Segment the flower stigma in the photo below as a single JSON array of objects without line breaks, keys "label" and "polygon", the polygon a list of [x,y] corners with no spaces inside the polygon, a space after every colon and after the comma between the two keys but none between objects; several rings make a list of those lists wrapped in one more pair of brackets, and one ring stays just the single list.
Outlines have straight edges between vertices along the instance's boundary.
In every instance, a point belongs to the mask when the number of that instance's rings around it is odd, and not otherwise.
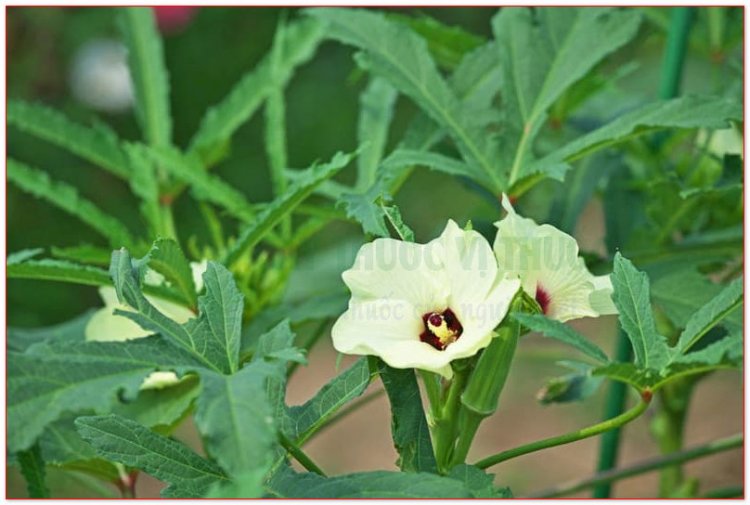
[{"label": "flower stigma", "polygon": [[450,308],[442,312],[432,312],[424,314],[422,318],[425,326],[425,330],[420,336],[420,340],[439,350],[443,350],[449,345],[456,341],[462,334],[463,328],[455,314]]}]

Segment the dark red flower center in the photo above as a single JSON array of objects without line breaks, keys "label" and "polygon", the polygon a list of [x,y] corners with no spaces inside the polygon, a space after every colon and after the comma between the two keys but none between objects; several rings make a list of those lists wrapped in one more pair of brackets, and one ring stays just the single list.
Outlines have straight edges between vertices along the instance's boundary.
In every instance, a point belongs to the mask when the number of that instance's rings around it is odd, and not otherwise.
[{"label": "dark red flower center", "polygon": [[433,312],[427,313],[422,316],[425,330],[420,335],[420,341],[428,344],[439,350],[443,350],[449,345],[457,340],[463,332],[463,328],[455,314],[450,308],[442,312]]},{"label": "dark red flower center", "polygon": [[549,294],[541,285],[537,284],[536,295],[535,293],[535,298],[541,309],[544,314],[547,314],[549,306],[551,299]]}]

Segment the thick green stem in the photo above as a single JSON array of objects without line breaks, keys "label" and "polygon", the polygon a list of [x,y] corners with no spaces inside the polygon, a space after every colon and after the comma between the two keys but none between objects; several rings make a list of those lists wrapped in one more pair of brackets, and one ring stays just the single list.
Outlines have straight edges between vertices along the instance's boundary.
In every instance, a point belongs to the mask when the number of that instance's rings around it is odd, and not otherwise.
[{"label": "thick green stem", "polygon": [[650,402],[650,396],[644,395],[639,403],[635,407],[616,417],[594,425],[566,434],[541,440],[505,451],[488,457],[481,460],[474,465],[480,468],[485,469],[505,461],[533,452],[573,442],[601,434],[610,430],[618,428],[630,422],[640,416],[647,408]]},{"label": "thick green stem", "polygon": [[743,446],[743,437],[740,433],[735,435],[714,441],[704,445],[658,457],[649,459],[620,469],[609,470],[581,480],[576,480],[539,493],[529,497],[531,498],[551,498],[569,495],[590,487],[606,484],[638,475],[684,463],[693,460]]},{"label": "thick green stem", "polygon": [[438,470],[442,473],[447,473],[452,458],[457,436],[458,417],[460,410],[460,400],[466,381],[468,375],[467,370],[455,370],[454,376],[448,389],[446,397],[435,420],[434,432],[434,448]]},{"label": "thick green stem", "polygon": [[[680,451],[683,447],[684,429],[686,419],[694,381],[690,377],[667,385],[659,391],[660,407],[651,424],[651,432],[658,442],[661,454],[668,454]],[[662,470],[660,477],[660,497],[669,497],[682,486],[684,477],[681,465],[674,465]]]},{"label": "thick green stem", "polygon": [[695,8],[687,7],[678,7],[673,9],[667,39],[661,76],[659,94],[662,99],[668,99],[678,96],[688,42],[690,28]]},{"label": "thick green stem", "polygon": [[278,432],[279,441],[286,451],[292,456],[306,469],[311,472],[313,472],[325,477],[325,473],[298,447],[282,433]]},{"label": "thick green stem", "polygon": [[[597,466],[597,471],[601,472],[609,470],[615,466],[619,450],[620,430],[616,429],[603,434],[600,441],[599,458]],[[612,381],[609,386],[605,408],[604,420],[618,416],[624,411],[627,391],[627,384],[617,381]],[[631,360],[632,348],[630,342],[624,331],[621,328],[618,332],[615,354],[615,362],[627,362]],[[609,498],[611,493],[611,487],[609,483],[602,483],[593,489],[593,498]]]}]

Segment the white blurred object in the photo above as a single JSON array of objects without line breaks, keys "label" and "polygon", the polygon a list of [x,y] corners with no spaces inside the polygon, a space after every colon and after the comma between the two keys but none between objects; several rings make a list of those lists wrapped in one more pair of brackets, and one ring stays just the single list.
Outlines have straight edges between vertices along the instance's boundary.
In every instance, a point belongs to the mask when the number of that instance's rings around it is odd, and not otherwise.
[{"label": "white blurred object", "polygon": [[97,39],[86,43],[80,47],[74,57],[71,69],[70,82],[73,95],[80,101],[92,108],[107,112],[122,112],[133,106],[134,98],[132,82],[127,63],[127,51],[124,45],[114,40],[102,39]]}]

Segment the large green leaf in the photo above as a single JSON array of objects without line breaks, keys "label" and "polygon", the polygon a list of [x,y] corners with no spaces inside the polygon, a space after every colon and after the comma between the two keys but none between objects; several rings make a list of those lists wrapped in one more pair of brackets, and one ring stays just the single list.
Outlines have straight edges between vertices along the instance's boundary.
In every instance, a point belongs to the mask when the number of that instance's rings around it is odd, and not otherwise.
[{"label": "large green leaf", "polygon": [[289,24],[275,43],[283,45],[278,63],[274,66],[272,61],[274,50],[255,69],[244,76],[221,102],[209,110],[204,117],[198,130],[191,141],[190,151],[199,153],[205,158],[210,158],[217,145],[225,143],[240,126],[249,119],[270,93],[277,87],[283,87],[293,74],[295,67],[304,63],[312,57],[323,35],[324,25],[313,20],[308,19]]},{"label": "large green leaf", "polygon": [[324,386],[309,400],[302,405],[291,407],[288,412],[289,418],[289,425],[286,429],[290,436],[299,444],[303,443],[322,426],[345,404],[363,394],[371,382],[372,377],[366,358],[361,358],[352,366],[334,378]]},{"label": "large green leaf", "polygon": [[329,478],[325,478],[313,473],[296,473],[286,466],[269,480],[267,487],[272,496],[283,498],[467,498],[474,497],[464,483],[458,480],[429,473],[408,473],[380,471],[350,474]]},{"label": "large green leaf", "polygon": [[231,273],[218,263],[210,262],[203,277],[206,293],[198,299],[199,316],[182,325],[170,319],[157,310],[143,295],[140,285],[140,273],[133,263],[128,252],[124,249],[113,253],[110,271],[119,299],[133,308],[135,312],[120,310],[115,312],[136,322],[143,328],[160,334],[167,340],[188,352],[210,369],[222,373],[233,373],[238,369],[243,305],[243,297],[237,288]]},{"label": "large green leaf", "polygon": [[477,166],[485,175],[485,180],[492,181],[492,189],[503,189],[505,180],[500,174],[493,137],[485,133],[475,111],[470,110],[461,102],[437,69],[424,40],[406,26],[387,20],[382,14],[358,9],[325,8],[306,11],[313,16],[331,23],[327,35],[347,44],[353,45],[364,52],[357,54],[357,62],[367,70],[387,80],[400,92],[411,98],[433,120],[445,128],[455,142],[467,163]]},{"label": "large green leaf", "polygon": [[377,369],[391,404],[392,426],[392,433],[394,444],[399,454],[398,466],[405,472],[437,472],[437,467],[429,431],[422,404],[421,397],[414,370],[410,369],[395,369],[378,360]]},{"label": "large green leaf", "polygon": [[153,371],[200,366],[194,359],[157,337],[150,337],[127,342],[78,342],[44,343],[33,347],[33,354],[10,353],[8,361],[8,447],[11,452],[27,449],[39,436],[47,425],[57,419],[63,412],[90,409],[98,410],[108,408],[121,390],[126,396],[134,397],[144,378]]},{"label": "large green leaf", "polygon": [[94,446],[98,454],[107,459],[118,462],[129,467],[138,468],[171,486],[163,492],[171,497],[194,498],[201,498],[214,483],[227,480],[222,471],[213,463],[201,457],[181,443],[153,432],[136,422],[114,415],[81,417],[77,419],[76,426],[81,436]]},{"label": "large green leaf", "polygon": [[260,361],[249,364],[236,373],[230,376],[207,372],[201,374],[202,390],[198,399],[195,421],[202,435],[207,451],[229,475],[238,476],[266,467],[270,464],[276,442],[276,430],[270,404],[266,396],[265,380],[279,368]]},{"label": "large green leaf", "polygon": [[451,469],[448,475],[449,478],[462,482],[474,498],[513,498],[509,488],[500,488],[496,489],[494,486],[494,476],[489,474],[475,466],[466,464],[459,464]]},{"label": "large green leaf", "polygon": [[687,353],[710,330],[735,310],[742,306],[743,300],[743,277],[739,277],[733,281],[715,297],[694,313],[687,323],[677,343],[675,351],[681,354]]},{"label": "large green leaf", "polygon": [[115,134],[101,123],[95,124],[93,128],[84,126],[70,120],[60,112],[40,104],[34,104],[16,100],[9,100],[7,107],[7,118],[8,124],[15,126],[23,131],[66,149],[86,160],[108,171],[117,176],[126,179],[131,175],[128,160]]},{"label": "large green leaf", "polygon": [[535,314],[513,313],[512,317],[531,330],[539,332],[545,336],[557,340],[573,347],[596,361],[606,363],[609,361],[607,355],[595,344],[568,326],[560,322],[548,318],[540,314]]},{"label": "large green leaf", "polygon": [[47,341],[62,342],[72,341],[73,342],[85,340],[85,329],[95,310],[89,310],[82,314],[62,323],[50,326],[38,328],[29,328],[7,327],[7,345],[8,351],[24,352],[29,348]]},{"label": "large green leaf", "polygon": [[8,179],[23,190],[39,198],[43,199],[76,217],[107,239],[113,247],[130,246],[133,242],[130,232],[120,221],[104,212],[91,202],[81,197],[76,188],[60,181],[53,181],[47,173],[31,167],[9,157],[6,163]]},{"label": "large green leaf", "polygon": [[560,8],[550,9],[504,8],[491,20],[504,71],[503,98],[512,126],[505,140],[507,146],[515,151],[510,167],[510,182],[514,183],[528,174],[533,155],[533,142],[547,116],[548,109],[568,88],[586,75],[597,63],[634,37],[640,23],[640,16],[634,9],[592,8]]},{"label": "large green leaf", "polygon": [[253,221],[243,228],[234,244],[230,246],[222,262],[229,266],[233,265],[245,252],[256,244],[286,215],[291,212],[324,181],[332,177],[342,169],[351,161],[353,154],[336,153],[329,163],[316,164],[301,174],[285,193],[270,203],[257,215]]},{"label": "large green leaf", "polygon": [[635,358],[635,364],[642,368],[660,370],[668,361],[671,353],[664,337],[657,332],[650,300],[648,276],[643,272],[638,271],[629,260],[625,259],[621,254],[617,253],[614,260],[614,269],[611,278],[614,289],[613,300],[619,311],[619,319],[630,340],[633,347]]},{"label": "large green leaf", "polygon": [[630,140],[638,136],[669,128],[702,128],[720,129],[729,127],[729,121],[741,121],[743,116],[741,104],[719,97],[689,95],[666,101],[648,104],[621,116],[613,121],[579,138],[533,163],[528,169],[527,173],[541,172],[551,174],[562,174],[570,167],[570,163],[601,149]]},{"label": "large green leaf", "polygon": [[157,27],[153,10],[147,7],[126,7],[121,9],[118,24],[128,50],[128,62],[133,82],[136,101],[136,115],[146,141],[153,146],[166,146],[171,144],[172,128],[169,100],[169,80],[165,64],[162,43]]}]

